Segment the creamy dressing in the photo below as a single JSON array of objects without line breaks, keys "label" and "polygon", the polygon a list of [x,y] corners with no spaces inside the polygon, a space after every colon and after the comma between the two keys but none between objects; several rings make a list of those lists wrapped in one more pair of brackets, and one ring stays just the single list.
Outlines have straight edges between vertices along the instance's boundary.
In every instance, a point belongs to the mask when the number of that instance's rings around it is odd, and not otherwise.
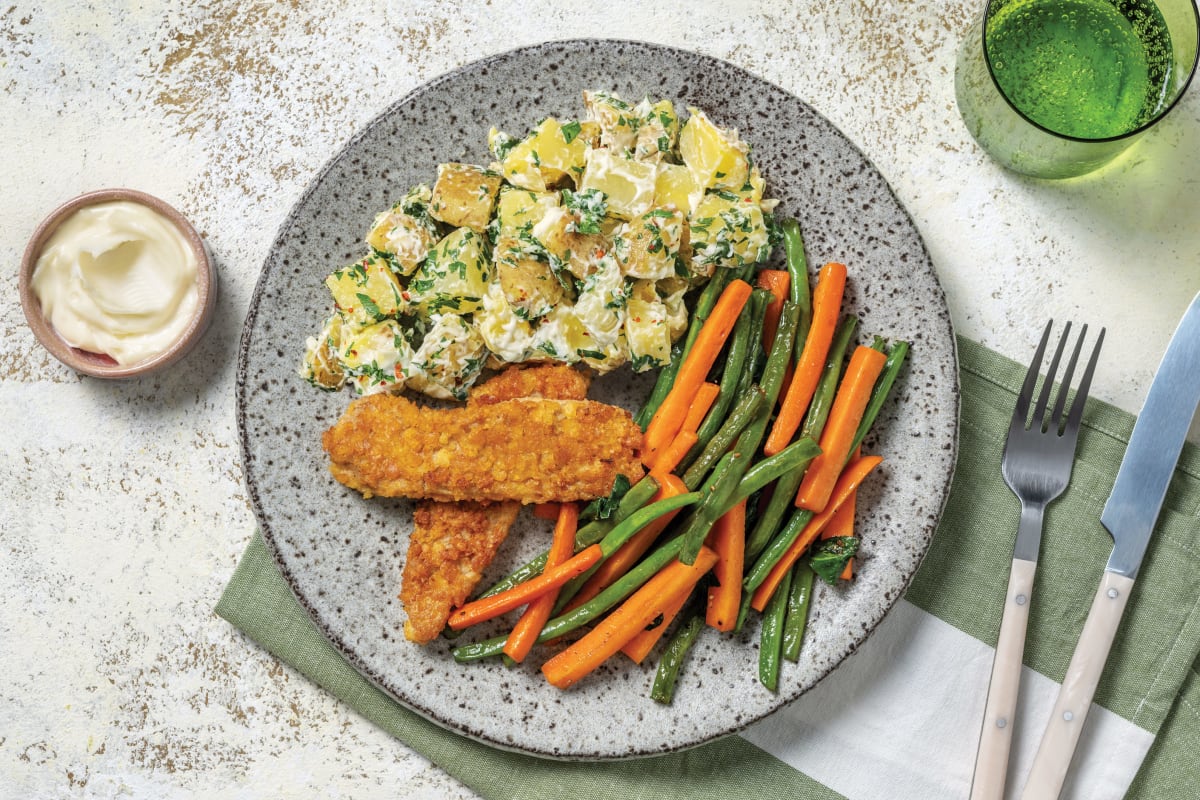
[{"label": "creamy dressing", "polygon": [[187,238],[170,220],[147,206],[132,201],[114,201],[81,208],[65,219],[50,237],[39,256],[30,283],[51,326],[74,348],[110,356],[122,367],[142,362],[166,351],[184,334],[198,305],[197,258]]}]

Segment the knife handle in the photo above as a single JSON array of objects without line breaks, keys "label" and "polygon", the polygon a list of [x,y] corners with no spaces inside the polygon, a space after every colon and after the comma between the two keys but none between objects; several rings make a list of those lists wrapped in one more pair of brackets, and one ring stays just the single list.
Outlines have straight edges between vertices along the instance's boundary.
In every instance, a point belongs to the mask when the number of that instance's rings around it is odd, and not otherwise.
[{"label": "knife handle", "polygon": [[1132,578],[1105,571],[1069,665],[1022,794],[1022,800],[1056,800],[1061,791],[1097,686],[1134,583]]},{"label": "knife handle", "polygon": [[1013,559],[990,680],[971,790],[970,800],[999,800],[1003,797],[1012,739],[1030,605],[1037,562],[1020,559]]}]

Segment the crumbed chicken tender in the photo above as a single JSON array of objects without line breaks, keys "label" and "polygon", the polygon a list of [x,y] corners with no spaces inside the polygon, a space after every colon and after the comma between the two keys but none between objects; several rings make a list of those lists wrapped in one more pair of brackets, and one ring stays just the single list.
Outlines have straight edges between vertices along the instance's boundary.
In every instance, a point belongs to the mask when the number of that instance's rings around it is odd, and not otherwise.
[{"label": "crumbed chicken tender", "polygon": [[[413,527],[403,569],[400,596],[407,617],[404,628],[406,639],[422,644],[432,641],[443,629],[452,609],[463,604],[471,594],[507,536],[520,510],[520,503],[513,501],[491,503],[422,501],[417,502],[413,517]],[[487,405],[524,397],[583,400],[591,379],[586,373],[566,365],[546,365],[529,368],[511,367],[469,390],[467,404]]]},{"label": "crumbed chicken tender", "polygon": [[639,459],[642,432],[626,410],[595,401],[517,399],[486,406],[443,409],[423,408],[399,395],[380,394],[354,400],[338,422],[323,435],[323,444],[331,459],[330,470],[337,480],[367,496],[426,498],[447,501],[462,500],[485,501],[512,500],[529,503],[587,500],[607,495],[620,473],[634,483],[645,474]]},{"label": "crumbed chicken tender", "polygon": [[403,569],[400,596],[407,618],[404,625],[405,638],[424,645],[441,634],[452,609],[463,604],[472,592],[508,534],[520,510],[520,504],[512,501],[489,504],[471,502],[451,503],[420,501],[414,510],[413,527]]}]

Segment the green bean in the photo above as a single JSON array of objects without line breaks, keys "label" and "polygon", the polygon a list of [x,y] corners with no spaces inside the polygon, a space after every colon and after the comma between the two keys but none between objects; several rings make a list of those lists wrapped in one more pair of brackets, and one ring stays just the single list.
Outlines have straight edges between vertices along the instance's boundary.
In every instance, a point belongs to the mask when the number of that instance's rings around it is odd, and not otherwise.
[{"label": "green bean", "polygon": [[745,556],[750,563],[756,558],[773,538],[789,509],[793,508],[793,502],[803,478],[804,470],[800,469],[783,475],[777,481],[767,505],[760,513],[746,541]]},{"label": "green bean", "polygon": [[751,308],[751,324],[749,340],[747,346],[747,354],[737,386],[737,396],[741,396],[754,382],[765,355],[762,345],[763,325],[766,309],[774,296],[769,290],[761,289],[756,289],[752,294],[748,304]]},{"label": "green bean", "polygon": [[[623,600],[639,588],[665,565],[676,558],[683,543],[681,537],[675,536],[662,544],[639,562],[636,566],[588,602],[554,618],[547,622],[538,638],[537,642],[545,642],[563,635],[593,621]],[[508,634],[461,646],[452,651],[456,661],[469,662],[501,654]]]},{"label": "green bean", "polygon": [[[618,524],[642,507],[658,492],[659,486],[658,481],[650,475],[646,475],[629,489],[618,504],[617,508],[609,519],[596,520],[578,529],[576,534],[574,551],[578,552],[586,547],[599,542]],[[544,571],[548,552],[544,551],[502,579],[479,596],[481,597],[491,596],[539,575]]]},{"label": "green bean", "polygon": [[734,445],[744,430],[764,409],[766,397],[763,391],[757,386],[752,386],[749,392],[739,400],[721,427],[711,439],[700,455],[684,473],[683,482],[691,491],[699,486],[715,463]]},{"label": "green bean", "polygon": [[753,592],[766,578],[772,568],[797,538],[812,517],[814,512],[797,508],[793,512],[784,527],[771,541],[755,562],[743,581],[743,587],[746,592]]},{"label": "green bean", "polygon": [[683,360],[683,342],[677,342],[672,346],[669,363],[661,369],[657,378],[655,385],[646,401],[634,416],[635,423],[644,431],[653,416],[669,392]]},{"label": "green bean", "polygon": [[877,380],[852,443],[851,454],[855,451],[862,442],[878,415],[892,388],[902,366],[909,348],[909,343],[905,341],[898,341],[890,349],[882,371],[881,377]]},{"label": "green bean", "polygon": [[783,629],[793,571],[789,570],[784,576],[778,589],[768,602],[762,615],[760,637],[759,664],[759,681],[772,692],[777,690],[782,647]]},{"label": "green bean", "polygon": [[783,235],[787,268],[790,275],[789,300],[801,307],[806,303],[811,303],[807,290],[808,279],[807,268],[807,259],[801,231],[799,224],[795,219],[786,219],[779,225]]},{"label": "green bean", "polygon": [[788,595],[787,610],[783,631],[782,657],[789,661],[797,663],[807,622],[815,573],[805,565],[799,563],[793,571],[792,584]]},{"label": "green bean", "polygon": [[708,532],[727,507],[729,498],[736,489],[745,468],[741,464],[748,460],[748,456],[735,451],[725,454],[713,469],[713,473],[704,490],[702,500],[685,524],[680,535],[684,542],[679,555],[680,561],[686,564],[693,564]]},{"label": "green bean", "polygon": [[608,558],[639,531],[647,525],[665,514],[700,502],[705,496],[699,492],[692,492],[662,499],[638,510],[613,528],[599,543],[604,560]]},{"label": "green bean", "polygon": [[796,220],[788,219],[782,223],[781,228],[783,233],[787,268],[790,277],[789,286],[789,300],[798,310],[798,322],[795,333],[797,344],[794,357],[798,360],[801,350],[800,344],[806,339],[811,323],[812,310],[811,303],[811,291],[807,259],[800,227]]},{"label": "green bean", "polygon": [[807,465],[822,451],[812,438],[803,438],[794,442],[778,453],[760,461],[746,470],[731,500],[731,505],[735,505],[783,475],[798,471],[802,474]]},{"label": "green bean", "polygon": [[654,701],[664,704],[671,704],[675,686],[684,660],[703,628],[704,619],[700,613],[694,613],[683,622],[672,635],[662,654],[651,689],[650,696]]},{"label": "green bean", "polygon": [[739,608],[738,616],[735,625],[734,632],[740,632],[743,628],[750,610],[750,604],[752,601],[752,597],[751,593],[743,592]]},{"label": "green bean", "polygon": [[840,323],[831,343],[824,368],[815,390],[808,410],[800,430],[800,435],[819,439],[835,397],[842,371],[843,361],[858,322],[858,317],[849,314]]}]

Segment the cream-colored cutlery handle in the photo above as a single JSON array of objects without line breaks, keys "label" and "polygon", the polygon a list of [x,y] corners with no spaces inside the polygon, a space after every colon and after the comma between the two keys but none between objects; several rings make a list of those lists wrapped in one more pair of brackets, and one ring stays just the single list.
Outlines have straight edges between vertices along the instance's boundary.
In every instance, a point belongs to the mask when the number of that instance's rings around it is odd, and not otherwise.
[{"label": "cream-colored cutlery handle", "polygon": [[1028,560],[1013,559],[989,686],[970,796],[970,800],[999,800],[1003,797],[1014,726],[1014,716],[1018,697],[1023,655],[1036,563]]},{"label": "cream-colored cutlery handle", "polygon": [[1106,571],[1094,599],[1039,747],[1022,795],[1022,800],[1055,800],[1060,794],[1092,700],[1133,585],[1133,579]]}]

